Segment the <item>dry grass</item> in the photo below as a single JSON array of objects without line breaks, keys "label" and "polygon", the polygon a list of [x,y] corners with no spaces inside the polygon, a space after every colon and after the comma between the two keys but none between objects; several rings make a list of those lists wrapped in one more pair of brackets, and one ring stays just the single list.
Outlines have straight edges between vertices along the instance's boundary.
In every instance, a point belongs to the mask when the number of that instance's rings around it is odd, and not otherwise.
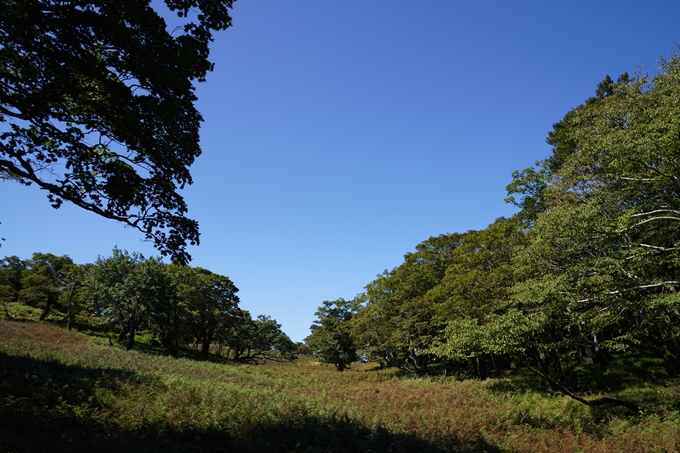
[{"label": "dry grass", "polygon": [[[0,430],[0,451],[158,451],[197,452],[201,451],[416,452],[474,451],[561,452],[670,452],[680,450],[680,417],[675,410],[659,406],[654,412],[630,415],[603,408],[595,411],[565,397],[551,396],[532,391],[499,391],[499,381],[444,381],[400,378],[390,371],[370,369],[370,365],[356,365],[342,374],[311,360],[261,365],[229,365],[145,354],[93,343],[89,337],[46,324],[0,321]],[[676,397],[672,389],[652,388],[645,390],[664,393],[656,399],[662,402]]]}]

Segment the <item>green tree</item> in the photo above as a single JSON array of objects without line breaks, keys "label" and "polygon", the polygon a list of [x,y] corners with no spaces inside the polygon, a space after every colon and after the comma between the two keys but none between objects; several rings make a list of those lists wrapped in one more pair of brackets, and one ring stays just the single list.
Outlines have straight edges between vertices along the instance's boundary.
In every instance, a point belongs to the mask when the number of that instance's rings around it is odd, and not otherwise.
[{"label": "green tree", "polygon": [[0,176],[27,184],[35,184],[47,191],[50,204],[57,209],[65,200],[107,218],[117,220],[141,231],[164,255],[169,254],[178,262],[189,261],[186,244],[198,244],[198,223],[186,217],[187,207],[177,190],[192,182],[188,168],[200,153],[198,129],[202,118],[195,108],[194,81],[202,81],[213,66],[208,60],[209,46],[214,31],[226,29],[232,24],[228,12],[233,0],[166,0],[164,5],[184,22],[172,32],[147,0],[95,0],[80,2],[66,2],[55,0],[16,0],[3,3],[0,13],[0,118],[3,125],[0,140]]},{"label": "green tree", "polygon": [[179,278],[178,295],[185,305],[187,312],[187,327],[193,340],[201,346],[201,353],[207,356],[210,352],[210,348],[220,331],[228,328],[236,322],[239,299],[237,295],[238,289],[229,278],[201,268],[190,268],[186,266],[173,266],[177,278]]},{"label": "green tree", "polygon": [[253,348],[255,355],[267,359],[273,359],[280,358],[289,359],[294,358],[296,347],[292,341],[281,329],[281,325],[274,319],[267,315],[259,315],[254,322]]},{"label": "green tree", "polygon": [[127,348],[131,350],[134,346],[136,332],[142,326],[147,316],[147,309],[146,300],[137,296],[138,282],[134,274],[139,266],[144,260],[143,255],[136,253],[130,254],[114,247],[111,257],[105,258],[99,257],[94,264],[83,288],[86,299],[90,304],[93,310],[117,325],[120,330],[118,342],[121,343],[128,338]]},{"label": "green tree", "polygon": [[19,292],[19,297],[24,303],[38,307],[42,307],[43,311],[40,316],[40,320],[44,320],[49,314],[51,309],[58,304],[62,296],[66,296],[68,303],[68,297],[73,294],[79,282],[78,266],[74,264],[69,256],[57,256],[47,253],[34,253],[31,259],[26,262],[26,269],[22,271],[21,286],[22,288]]},{"label": "green tree", "polygon": [[547,167],[547,161],[536,161],[534,167],[529,167],[520,171],[516,170],[512,172],[512,182],[506,186],[508,195],[504,201],[517,207],[521,210],[519,215],[529,227],[535,219],[538,213],[545,211],[547,207],[546,193],[548,186],[549,171]]},{"label": "green tree", "polygon": [[610,348],[620,349],[629,347],[644,338],[652,339],[679,352],[677,317],[679,300],[677,296],[680,234],[680,188],[676,176],[680,170],[679,106],[677,100],[679,94],[680,60],[674,55],[662,62],[661,71],[652,78],[642,74],[634,78],[622,77],[608,96],[575,109],[566,123],[565,132],[579,149],[566,160],[549,192],[554,213],[545,213],[541,234],[553,234],[552,242],[561,244],[561,249],[547,248],[541,256],[559,256],[562,267],[559,274],[572,276],[569,284],[571,313],[577,313],[588,330]]},{"label": "green tree", "polygon": [[189,342],[193,339],[192,335],[190,306],[195,298],[201,299],[203,295],[195,280],[195,269],[185,265],[170,264],[163,267],[167,277],[165,297],[159,298],[151,309],[151,327],[154,334],[171,355],[176,356],[179,351],[180,344],[185,341]]},{"label": "green tree", "polygon": [[9,285],[4,285],[0,284],[0,303],[2,303],[5,316],[9,319],[13,318],[13,316],[8,309],[7,304],[13,301],[14,297],[14,292]]},{"label": "green tree", "polygon": [[444,360],[467,364],[473,375],[485,379],[488,367],[497,368],[502,364],[502,357],[480,347],[477,330],[479,325],[484,323],[488,315],[497,311],[509,297],[511,289],[518,282],[513,259],[525,244],[524,217],[518,216],[510,219],[500,218],[483,230],[467,232],[455,250],[441,282],[427,293],[426,300],[437,309],[435,320],[440,324],[446,326],[433,340],[426,350]]},{"label": "green tree", "polygon": [[512,172],[512,182],[506,186],[508,195],[505,201],[516,206],[521,209],[520,217],[530,225],[539,213],[548,209],[547,190],[553,181],[553,176],[559,178],[558,172],[569,158],[579,150],[578,142],[573,133],[573,126],[579,115],[578,112],[599,103],[603,99],[613,95],[617,86],[622,86],[632,81],[627,72],[618,77],[616,85],[608,74],[597,86],[595,96],[587,99],[584,104],[568,112],[563,119],[553,125],[553,129],[548,134],[546,141],[552,148],[552,154],[546,159],[535,162],[535,166]]},{"label": "green tree", "polygon": [[177,355],[178,351],[177,332],[181,323],[181,313],[173,302],[174,289],[172,280],[160,258],[153,257],[139,262],[126,277],[118,289],[119,293],[125,300],[118,300],[118,306],[127,318],[128,349],[132,349],[134,345],[136,332],[146,327],[159,327],[165,335],[161,336],[164,345],[172,355]]},{"label": "green tree", "polygon": [[545,209],[537,214],[527,237],[527,247],[512,260],[519,274],[509,298],[478,325],[471,323],[449,334],[476,341],[477,347],[489,352],[510,354],[542,376],[553,388],[567,392],[574,368],[587,356],[605,366],[609,351],[636,348],[643,344],[666,348],[670,355],[677,355],[680,336],[680,305],[678,273],[680,266],[680,186],[676,178],[680,168],[680,106],[677,101],[680,94],[680,60],[673,56],[662,63],[661,71],[652,78],[642,75],[632,78],[622,76],[617,84],[608,84],[600,97],[592,98],[568,113],[553,131],[554,153],[548,160],[551,174],[544,192]]},{"label": "green tree", "polygon": [[273,349],[277,355],[274,357],[281,358],[287,360],[292,360],[297,359],[297,356],[299,348],[302,343],[292,341],[289,336],[279,329],[279,333],[275,337],[273,343]]},{"label": "green tree", "polygon": [[243,360],[249,360],[251,357],[251,353],[254,347],[253,340],[256,333],[256,326],[250,314],[247,310],[238,309],[234,313],[234,317],[233,322],[217,331],[216,337],[219,350],[223,348],[227,348],[226,356],[236,361]]},{"label": "green tree", "polygon": [[355,301],[346,301],[341,298],[334,301],[324,301],[315,314],[318,318],[310,328],[312,332],[304,341],[323,362],[333,364],[341,373],[346,367],[357,359],[356,352],[356,347],[351,337],[349,324],[357,309]]},{"label": "green tree", "polygon": [[16,301],[19,293],[22,288],[21,280],[23,271],[26,269],[26,262],[15,256],[9,256],[0,260],[0,285],[6,286],[10,287],[7,294],[11,299],[10,301]]},{"label": "green tree", "polygon": [[226,355],[234,360],[246,361],[261,360],[291,360],[296,358],[297,346],[281,329],[281,324],[267,315],[260,315],[254,320],[248,311],[237,309],[232,312],[230,322],[223,324],[216,334],[217,341],[220,349],[224,347],[228,349]]},{"label": "green tree", "polygon": [[64,276],[61,283],[63,289],[59,297],[58,301],[67,311],[66,315],[67,319],[67,329],[72,329],[76,317],[83,307],[80,289],[86,277],[86,266],[82,266],[74,263],[68,267],[67,271]]},{"label": "green tree", "polygon": [[361,300],[362,306],[352,320],[352,332],[357,345],[363,355],[384,365],[396,367],[421,374],[426,374],[433,355],[425,352],[444,325],[436,320],[437,308],[432,299],[427,299],[427,293],[439,285],[461,242],[465,235],[456,233],[431,237],[416,246],[416,251],[405,255],[403,263],[390,271],[386,271],[366,286],[365,300]]},{"label": "green tree", "polygon": [[[13,318],[7,307],[7,304],[16,301],[18,292],[21,290],[21,273],[25,266],[18,257],[13,256],[11,257],[6,257],[0,260],[0,302],[2,302],[5,315],[8,318]],[[12,266],[13,262],[20,265],[20,267]]]}]

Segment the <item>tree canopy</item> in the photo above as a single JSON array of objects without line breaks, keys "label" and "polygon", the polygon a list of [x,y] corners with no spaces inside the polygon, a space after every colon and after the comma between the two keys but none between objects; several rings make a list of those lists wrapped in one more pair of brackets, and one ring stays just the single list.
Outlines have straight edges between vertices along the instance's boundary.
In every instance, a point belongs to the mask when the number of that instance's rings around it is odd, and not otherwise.
[{"label": "tree canopy", "polygon": [[[609,398],[589,401],[579,396],[578,374],[586,364],[604,370],[611,361],[628,352],[658,356],[669,375],[680,373],[680,278],[680,182],[680,56],[674,55],[661,61],[660,71],[655,76],[623,74],[615,81],[608,75],[596,86],[595,95],[565,114],[547,135],[553,153],[533,166],[513,173],[506,200],[521,210],[511,218],[500,218],[482,230],[436,236],[418,245],[415,252],[406,254],[402,264],[371,281],[348,323],[351,340],[359,355],[387,365],[422,374],[449,370],[482,378],[498,370],[518,365],[534,372],[548,386],[590,405],[609,403],[635,409],[634,404]],[[324,325],[318,322],[307,342],[317,350],[333,349],[333,339],[322,336]],[[321,310],[317,314],[322,321],[327,315]]]},{"label": "tree canopy", "polygon": [[322,362],[332,364],[341,372],[348,366],[357,359],[356,354],[356,348],[350,334],[349,324],[355,312],[358,301],[347,301],[341,298],[334,301],[324,301],[315,314],[317,318],[310,328],[312,332],[310,336],[305,339],[306,343]]},{"label": "tree canopy", "polygon": [[70,2],[58,0],[13,0],[4,3],[0,15],[0,175],[27,185],[34,184],[47,191],[50,204],[57,209],[65,200],[107,218],[122,222],[139,230],[164,254],[179,262],[191,260],[185,246],[199,243],[198,223],[186,217],[188,207],[178,191],[193,181],[188,168],[199,155],[199,127],[202,119],[195,107],[194,81],[203,81],[213,66],[208,59],[213,32],[228,28],[232,22],[228,12],[234,0],[166,0],[164,5],[183,22],[175,31],[169,31],[166,22],[147,0],[101,0]]},{"label": "tree canopy", "polygon": [[94,263],[76,264],[68,255],[58,256],[48,253],[34,253],[30,259],[23,260],[13,255],[0,260],[0,300],[5,316],[11,319],[29,314],[51,322],[64,323],[68,328],[91,329],[105,333],[113,345],[113,337],[128,349],[137,348],[140,335],[147,341],[141,348],[160,347],[172,355],[200,353],[203,357],[214,356],[241,361],[290,360],[296,357],[298,346],[281,329],[281,324],[269,316],[261,315],[254,320],[249,312],[239,307],[238,289],[229,277],[211,272],[207,269],[174,263],[166,264],[158,257],[146,258],[140,254],[114,248],[110,257],[99,257]]}]

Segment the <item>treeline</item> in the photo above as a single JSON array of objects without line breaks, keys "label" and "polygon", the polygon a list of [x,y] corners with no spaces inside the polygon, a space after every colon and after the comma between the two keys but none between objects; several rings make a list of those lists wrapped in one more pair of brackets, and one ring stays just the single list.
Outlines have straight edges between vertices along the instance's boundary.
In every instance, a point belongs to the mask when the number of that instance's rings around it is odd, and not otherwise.
[{"label": "treeline", "polygon": [[47,253],[34,253],[32,258],[23,260],[15,256],[6,257],[0,260],[0,300],[3,304],[5,317],[14,318],[10,308],[19,305],[39,308],[41,321],[45,319],[53,312],[59,312],[68,328],[95,328],[107,332],[116,331],[118,342],[132,350],[139,333],[149,334],[171,354],[176,356],[182,346],[197,348],[203,356],[213,353],[236,360],[246,360],[275,358],[290,359],[295,357],[297,346],[282,330],[275,320],[263,315],[253,319],[248,311],[239,308],[238,289],[229,278],[198,267],[163,263],[160,258],[145,258],[139,253],[130,253],[114,248],[111,256],[97,259],[95,263],[76,265],[68,255],[58,256]]},{"label": "treeline", "polygon": [[552,146],[552,155],[529,168],[513,173],[506,200],[521,209],[512,218],[500,218],[483,230],[441,235],[424,240],[398,267],[380,274],[353,301],[337,300],[323,303],[306,344],[315,354],[342,370],[347,364],[360,358],[421,374],[455,372],[481,378],[512,365],[531,369],[555,390],[578,389],[576,368],[584,365],[605,367],[619,352],[630,351],[663,356],[665,368],[670,375],[680,372],[680,117],[680,58],[675,55],[663,60],[656,76],[622,74],[615,83],[608,75],[598,86],[594,97],[568,112],[551,130],[546,141]]}]

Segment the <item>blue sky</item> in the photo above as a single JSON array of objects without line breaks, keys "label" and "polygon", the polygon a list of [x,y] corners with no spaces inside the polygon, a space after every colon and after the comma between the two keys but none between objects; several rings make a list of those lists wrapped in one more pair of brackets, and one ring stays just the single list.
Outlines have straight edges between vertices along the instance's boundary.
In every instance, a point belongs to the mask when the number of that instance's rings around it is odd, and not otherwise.
[{"label": "blue sky", "polygon": [[[270,314],[295,341],[304,339],[317,307],[325,300],[353,297],[380,272],[400,264],[404,254],[431,235],[483,228],[496,218],[515,212],[503,202],[510,173],[550,154],[544,139],[552,124],[590,95],[606,74],[656,70],[658,57],[674,49],[679,39],[680,1],[633,1],[511,2],[397,1],[239,0],[232,11],[234,26],[216,36],[211,55],[216,70],[197,88],[198,106],[205,120],[201,131],[203,154],[192,168],[194,185],[183,192],[201,229],[201,245],[190,249],[194,264],[230,277],[240,289],[241,306],[254,314]],[[36,251],[68,255],[81,264],[109,254],[114,246],[150,256],[158,253],[136,231],[70,206],[50,209],[43,191],[8,182],[0,183],[1,254],[28,258]]]}]

